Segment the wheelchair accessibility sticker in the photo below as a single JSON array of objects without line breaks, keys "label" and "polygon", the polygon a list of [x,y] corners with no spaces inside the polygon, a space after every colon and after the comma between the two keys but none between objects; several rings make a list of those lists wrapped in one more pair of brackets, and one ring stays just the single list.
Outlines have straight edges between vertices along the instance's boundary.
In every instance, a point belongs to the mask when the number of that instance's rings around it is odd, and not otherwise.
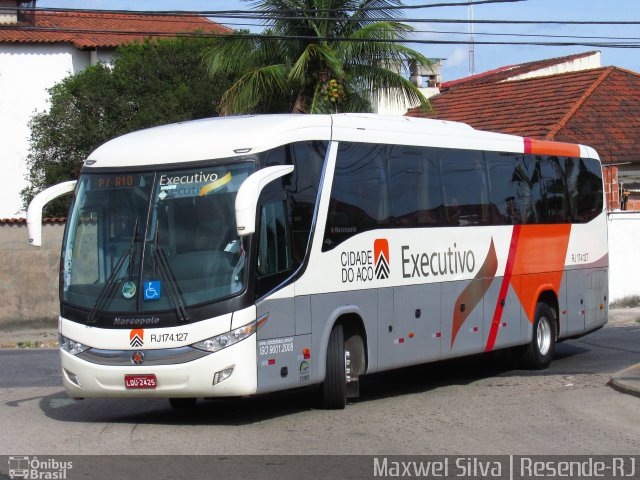
[{"label": "wheelchair accessibility sticker", "polygon": [[144,282],[144,300],[156,300],[160,299],[161,295],[161,281],[152,281]]}]

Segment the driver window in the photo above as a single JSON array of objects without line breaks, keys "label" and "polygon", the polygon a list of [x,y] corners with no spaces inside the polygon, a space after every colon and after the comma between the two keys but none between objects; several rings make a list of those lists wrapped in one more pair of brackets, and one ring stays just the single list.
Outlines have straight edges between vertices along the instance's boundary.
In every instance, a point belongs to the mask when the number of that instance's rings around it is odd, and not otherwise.
[{"label": "driver window", "polygon": [[99,211],[92,209],[82,209],[80,213],[73,246],[73,250],[70,263],[76,267],[65,269],[65,276],[70,275],[71,283],[78,284],[91,284],[100,281],[99,260],[100,245],[98,231],[98,221]]},{"label": "driver window", "polygon": [[291,268],[291,246],[285,205],[284,201],[268,203],[263,205],[261,211],[259,231],[258,268],[257,268],[259,276],[267,276],[289,271]]}]

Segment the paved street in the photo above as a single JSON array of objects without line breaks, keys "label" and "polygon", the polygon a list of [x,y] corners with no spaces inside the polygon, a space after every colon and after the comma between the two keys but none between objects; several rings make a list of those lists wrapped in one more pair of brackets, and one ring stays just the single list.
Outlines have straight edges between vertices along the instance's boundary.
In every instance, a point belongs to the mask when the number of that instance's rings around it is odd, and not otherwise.
[{"label": "paved street", "polygon": [[0,426],[0,454],[28,455],[39,454],[241,454],[457,454],[636,454],[640,449],[640,399],[614,391],[605,385],[612,373],[640,361],[640,324],[625,322],[611,325],[585,338],[558,344],[555,360],[549,370],[538,372],[515,371],[504,356],[482,356],[380,374],[363,380],[360,400],[343,411],[326,411],[316,408],[313,395],[306,391],[244,399],[200,401],[193,411],[175,411],[163,400],[69,400],[61,388],[57,350],[0,350]]}]

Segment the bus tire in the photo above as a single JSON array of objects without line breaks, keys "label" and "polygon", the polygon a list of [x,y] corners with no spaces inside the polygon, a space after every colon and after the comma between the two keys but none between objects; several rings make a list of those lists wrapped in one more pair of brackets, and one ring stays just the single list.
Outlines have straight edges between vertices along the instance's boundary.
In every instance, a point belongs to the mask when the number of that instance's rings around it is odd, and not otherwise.
[{"label": "bus tire", "polygon": [[345,347],[343,329],[342,324],[338,324],[333,327],[330,335],[327,349],[325,379],[322,385],[323,405],[325,409],[344,409],[346,405],[346,399],[347,395],[346,386],[345,357]]},{"label": "bus tire", "polygon": [[170,398],[169,401],[170,404],[173,409],[188,409],[194,407],[196,403],[197,399],[189,397],[190,398]]},{"label": "bus tire", "polygon": [[543,302],[538,302],[536,306],[532,332],[532,337],[530,342],[522,356],[522,360],[523,366],[529,369],[537,370],[544,369],[548,367],[554,355],[556,335],[556,325],[554,312],[550,306]]}]

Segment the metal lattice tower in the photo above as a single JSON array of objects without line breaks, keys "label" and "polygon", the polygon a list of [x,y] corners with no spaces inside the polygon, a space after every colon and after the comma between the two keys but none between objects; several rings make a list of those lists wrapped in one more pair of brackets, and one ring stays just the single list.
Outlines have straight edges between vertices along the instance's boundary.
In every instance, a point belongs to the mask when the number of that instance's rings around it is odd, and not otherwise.
[{"label": "metal lattice tower", "polygon": [[469,30],[469,50],[468,54],[469,66],[469,74],[470,76],[475,74],[475,46],[473,16],[473,7],[472,0],[469,0],[468,10]]}]

